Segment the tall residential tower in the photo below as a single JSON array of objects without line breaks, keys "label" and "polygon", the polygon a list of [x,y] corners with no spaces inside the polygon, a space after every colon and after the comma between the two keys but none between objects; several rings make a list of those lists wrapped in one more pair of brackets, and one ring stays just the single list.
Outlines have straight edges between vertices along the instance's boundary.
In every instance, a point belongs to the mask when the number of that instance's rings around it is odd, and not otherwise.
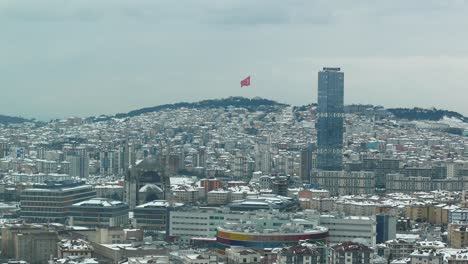
[{"label": "tall residential tower", "polygon": [[340,71],[340,68],[324,68],[318,74],[318,96],[317,119],[316,125],[317,133],[317,168],[320,170],[337,171],[342,170],[343,131],[344,117],[344,73]]}]

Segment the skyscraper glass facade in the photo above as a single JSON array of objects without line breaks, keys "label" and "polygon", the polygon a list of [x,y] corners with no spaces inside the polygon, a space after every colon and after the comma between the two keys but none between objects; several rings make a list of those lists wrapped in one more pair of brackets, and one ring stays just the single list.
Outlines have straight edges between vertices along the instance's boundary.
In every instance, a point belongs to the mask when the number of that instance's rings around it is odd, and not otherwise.
[{"label": "skyscraper glass facade", "polygon": [[318,74],[318,96],[317,119],[316,125],[317,133],[317,169],[324,170],[336,171],[342,169],[343,130],[344,116],[344,73],[338,68],[324,68]]}]

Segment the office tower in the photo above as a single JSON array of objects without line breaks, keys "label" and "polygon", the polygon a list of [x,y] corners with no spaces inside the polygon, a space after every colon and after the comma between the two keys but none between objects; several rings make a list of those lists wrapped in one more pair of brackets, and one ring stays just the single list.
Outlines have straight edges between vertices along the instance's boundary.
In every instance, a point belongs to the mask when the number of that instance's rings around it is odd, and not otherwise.
[{"label": "office tower", "polygon": [[163,200],[155,200],[135,207],[134,212],[134,216],[135,224],[137,228],[141,228],[147,234],[156,234],[162,231],[166,231],[166,236],[169,235],[169,218],[170,212],[178,208],[182,208],[184,205],[180,203],[171,203],[167,201]]},{"label": "office tower", "polygon": [[21,195],[21,218],[27,221],[34,222],[53,222],[64,223],[68,214],[69,208],[72,204],[96,197],[96,193],[91,185],[88,185],[83,182],[59,181],[51,181],[44,184],[38,184],[29,189],[26,189]]},{"label": "office tower", "polygon": [[376,243],[381,244],[379,243],[383,243],[386,241],[391,240],[396,238],[396,218],[393,216],[385,214],[380,214],[376,215]]},{"label": "office tower", "polygon": [[317,133],[317,168],[321,170],[337,171],[342,169],[343,130],[344,116],[344,73],[340,71],[340,68],[324,68],[318,74],[318,96],[317,119],[316,125]]}]

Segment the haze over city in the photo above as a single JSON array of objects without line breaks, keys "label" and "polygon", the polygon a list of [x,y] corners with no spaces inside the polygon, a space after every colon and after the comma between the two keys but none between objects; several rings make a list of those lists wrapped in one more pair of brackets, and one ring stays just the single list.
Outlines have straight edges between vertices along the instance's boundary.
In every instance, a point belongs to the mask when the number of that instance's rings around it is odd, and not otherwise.
[{"label": "haze over city", "polygon": [[175,1],[151,0],[0,0],[0,241],[0,264],[414,264],[468,264],[468,108],[467,99],[468,67],[468,0],[355,1],[313,0],[197,0]]},{"label": "haze over city", "polygon": [[[2,73],[0,114],[42,119],[111,114],[161,104],[232,96],[263,97],[294,105],[316,102],[317,72],[324,65],[341,67],[346,75],[345,103],[371,103],[388,107],[403,106],[439,107],[468,114],[468,107],[465,102],[468,64],[468,38],[465,34],[468,22],[466,1],[439,1],[431,0],[399,1],[250,1],[119,1],[7,1],[0,1],[0,22],[2,26],[2,40],[0,44],[0,69]],[[238,82],[248,75],[252,75],[252,85],[241,89]]]}]

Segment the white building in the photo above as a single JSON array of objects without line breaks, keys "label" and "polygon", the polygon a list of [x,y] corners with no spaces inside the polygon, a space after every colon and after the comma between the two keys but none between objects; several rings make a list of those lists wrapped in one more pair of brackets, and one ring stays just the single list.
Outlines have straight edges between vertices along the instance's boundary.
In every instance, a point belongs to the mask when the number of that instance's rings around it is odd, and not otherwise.
[{"label": "white building", "polygon": [[44,173],[32,174],[18,173],[14,173],[9,176],[14,183],[45,183],[45,181],[61,181],[70,180],[73,178],[72,177],[66,174],[48,173],[50,174]]},{"label": "white building", "polygon": [[312,228],[318,225],[318,220],[313,212],[297,214],[287,214],[276,211],[258,212],[233,212],[226,209],[218,208],[194,208],[184,207],[170,212],[169,219],[169,236],[174,237],[177,242],[182,243],[189,243],[191,238],[216,238],[217,228],[218,227],[228,223],[237,223],[249,221],[258,225],[264,228],[274,228],[291,222],[308,228]]},{"label": "white building", "polygon": [[169,218],[169,235],[175,238],[179,243],[189,243],[191,238],[197,238],[216,237],[216,228],[227,221],[238,221],[245,218],[244,214],[230,213],[228,211],[217,208],[192,208],[185,210],[179,210],[171,211]]},{"label": "white building", "polygon": [[351,241],[360,243],[365,245],[374,247],[376,244],[376,223],[375,218],[371,217],[359,216],[349,216],[345,217],[338,215],[320,215],[320,225],[329,228],[329,235],[330,243],[341,243]]}]

